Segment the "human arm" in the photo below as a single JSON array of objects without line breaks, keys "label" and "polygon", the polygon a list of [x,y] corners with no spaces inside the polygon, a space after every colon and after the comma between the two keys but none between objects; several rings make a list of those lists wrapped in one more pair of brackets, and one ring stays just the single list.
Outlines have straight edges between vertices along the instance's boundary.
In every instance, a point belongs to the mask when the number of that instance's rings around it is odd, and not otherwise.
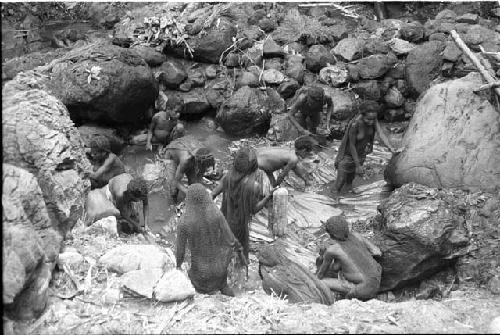
[{"label": "human arm", "polygon": [[383,129],[380,125],[377,119],[375,123],[376,128],[376,132],[377,132],[379,137],[385,146],[388,147],[391,152],[395,152],[396,150],[392,145],[390,142],[390,141],[386,135],[384,130]]},{"label": "human arm", "polygon": [[352,232],[352,234],[358,238],[366,247],[373,256],[378,257],[376,256],[381,256],[382,254],[381,250],[374,244],[373,243],[363,236],[356,232]]},{"label": "human arm", "polygon": [[146,194],[145,200],[144,198],[142,202],[143,204],[143,214],[144,224],[144,228],[145,230],[148,226],[148,220],[149,212],[148,199]]},{"label": "human arm", "polygon": [[327,104],[327,113],[326,124],[326,128],[329,133],[330,130],[330,125],[331,115],[333,114],[334,106],[332,98],[329,96],[325,96]]},{"label": "human arm", "polygon": [[181,160],[177,167],[175,175],[175,185],[177,189],[187,194],[187,187],[184,186],[181,182],[186,170],[188,166],[188,162],[185,160]]},{"label": "human arm", "polygon": [[330,268],[333,268],[338,270],[337,267],[333,267],[335,260],[336,254],[333,248],[329,247],[330,248],[327,248],[322,256],[323,260],[321,264],[316,273],[316,275],[319,279],[323,279],[327,273]]},{"label": "human arm", "polygon": [[223,190],[224,181],[226,176],[223,176],[222,178],[212,192],[211,191],[212,200],[216,198]]},{"label": "human arm", "polygon": [[290,170],[294,169],[295,170],[298,160],[298,159],[294,158],[296,159],[291,159],[283,168],[280,172],[276,180],[275,185],[272,186],[276,187],[279,186],[284,180],[290,171]]},{"label": "human arm", "polygon": [[108,172],[111,169],[114,162],[117,158],[114,154],[110,153],[101,166],[94,172],[90,174],[90,178],[94,179],[98,179],[99,178],[104,174]]},{"label": "human arm", "polygon": [[184,262],[185,250],[187,239],[187,233],[185,230],[183,222],[181,221],[178,226],[177,236],[176,247],[176,266],[178,270],[181,270],[182,263]]},{"label": "human arm", "polygon": [[349,140],[349,148],[350,152],[355,164],[357,174],[358,173],[359,174],[363,173],[363,171],[355,145],[357,140],[358,125],[357,121],[356,123],[355,121],[349,129],[349,134],[348,132]]},{"label": "human arm", "polygon": [[146,150],[152,150],[152,143],[151,143],[154,130],[156,126],[157,119],[157,115],[154,115],[151,121],[150,126],[148,130],[146,145]]},{"label": "human arm", "polygon": [[295,113],[297,112],[298,108],[298,107],[306,97],[305,94],[304,94],[299,95],[299,96],[294,104],[292,104],[288,113],[288,117],[292,123],[298,130],[301,133],[306,135],[310,134],[310,132],[302,127],[298,122],[295,117]]}]

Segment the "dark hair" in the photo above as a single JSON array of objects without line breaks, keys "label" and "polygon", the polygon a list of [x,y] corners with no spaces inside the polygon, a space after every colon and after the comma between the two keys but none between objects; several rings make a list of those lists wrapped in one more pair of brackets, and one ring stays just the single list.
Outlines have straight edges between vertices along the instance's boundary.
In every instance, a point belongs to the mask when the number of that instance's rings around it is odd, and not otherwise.
[{"label": "dark hair", "polygon": [[359,108],[361,114],[365,115],[369,113],[376,113],[378,114],[380,110],[380,106],[377,102],[369,100],[367,100],[362,103]]},{"label": "dark hair", "polygon": [[204,172],[208,167],[213,166],[215,165],[215,161],[214,157],[212,153],[209,148],[203,147],[202,147],[197,149],[194,153],[195,163],[195,169],[197,174],[201,172]]},{"label": "dark hair", "polygon": [[344,215],[340,215],[336,216],[333,216],[328,219],[325,226],[326,230],[332,238],[343,241],[347,239],[349,234],[349,228],[348,224]]},{"label": "dark hair", "polygon": [[308,135],[304,135],[297,138],[294,143],[295,149],[296,150],[305,150],[310,151],[314,150],[318,143],[312,136]]},{"label": "dark hair", "polygon": [[320,87],[316,86],[312,86],[308,88],[308,95],[312,98],[316,100],[323,98],[324,94],[324,90]]},{"label": "dark hair", "polygon": [[109,140],[106,138],[102,136],[95,136],[90,142],[90,148],[96,150],[100,150],[108,153],[111,152]]},{"label": "dark hair", "polygon": [[138,199],[142,199],[147,197],[148,193],[148,187],[146,181],[141,177],[136,177],[129,182],[127,186],[127,192],[135,198]]}]

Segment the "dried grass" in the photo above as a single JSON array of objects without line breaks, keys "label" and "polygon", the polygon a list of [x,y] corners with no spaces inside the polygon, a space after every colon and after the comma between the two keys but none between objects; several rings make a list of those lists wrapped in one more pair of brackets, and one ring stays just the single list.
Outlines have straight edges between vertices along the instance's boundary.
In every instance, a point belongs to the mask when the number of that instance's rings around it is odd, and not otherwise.
[{"label": "dried grass", "polygon": [[321,39],[329,39],[331,35],[328,27],[323,26],[316,18],[314,18],[300,14],[298,8],[292,8],[287,12],[283,21],[272,35],[275,41],[286,44],[287,43],[296,42],[307,37],[317,41]]}]

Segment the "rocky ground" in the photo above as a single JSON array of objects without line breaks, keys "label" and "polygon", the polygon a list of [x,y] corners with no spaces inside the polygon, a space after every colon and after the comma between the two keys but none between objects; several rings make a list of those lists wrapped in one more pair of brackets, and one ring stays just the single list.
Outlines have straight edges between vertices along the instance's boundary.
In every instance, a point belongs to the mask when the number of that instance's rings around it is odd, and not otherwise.
[{"label": "rocky ground", "polygon": [[[488,331],[493,318],[500,316],[500,251],[498,180],[497,101],[491,92],[472,93],[482,82],[471,62],[453,42],[449,32],[455,29],[492,75],[499,76],[499,7],[494,3],[409,4],[393,3],[386,5],[387,20],[375,21],[373,5],[336,3],[325,6],[260,3],[66,3],[2,4],[2,59],[3,193],[4,255],[4,300],[11,314],[36,320],[13,322],[4,314],[5,333],[89,333],[302,332],[371,333],[420,332],[479,333]],[[266,210],[253,220],[249,280],[245,282],[242,271],[231,265],[231,284],[237,288],[237,298],[198,294],[180,303],[163,303],[152,299],[152,278],[173,265],[175,219],[158,229],[154,238],[114,236],[111,226],[83,228],[84,200],[90,188],[85,172],[91,166],[84,153],[91,137],[104,136],[133,171],[154,184],[163,171],[161,156],[150,162],[130,144],[133,136],[143,132],[159,89],[155,79],[162,71],[166,76],[169,108],[178,108],[189,132],[215,151],[219,166],[226,170],[232,153],[245,143],[256,145],[289,145],[298,134],[283,115],[297,91],[307,84],[320,85],[335,103],[329,134],[323,125],[319,131],[328,148],[319,154],[320,163],[305,162],[315,181],[312,187],[304,190],[301,180],[292,175],[284,182],[290,193],[290,225],[285,242],[295,260],[313,272],[319,244],[326,236],[320,222],[343,210],[353,228],[385,248],[385,292],[367,302],[340,300],[330,306],[303,303],[295,304],[263,292],[256,254],[260,245],[270,242]],[[333,160],[347,121],[356,114],[358,104],[365,99],[377,100],[384,107],[379,116],[395,145],[405,150],[390,162],[398,169],[391,177],[399,184],[417,181],[428,186],[409,183],[389,195],[382,174],[391,154],[377,144],[367,159],[365,180],[356,179],[361,196],[342,198],[339,206],[329,199],[329,187],[336,176]],[[112,266],[102,256],[136,245],[140,248]],[[421,147],[433,147],[431,154]],[[143,254],[155,254],[145,261]]]}]

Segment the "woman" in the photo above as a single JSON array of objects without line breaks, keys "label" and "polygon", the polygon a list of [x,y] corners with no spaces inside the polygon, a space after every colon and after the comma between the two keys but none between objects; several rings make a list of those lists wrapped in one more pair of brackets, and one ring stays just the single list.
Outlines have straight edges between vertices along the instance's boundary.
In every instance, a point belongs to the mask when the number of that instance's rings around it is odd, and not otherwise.
[{"label": "woman", "polygon": [[379,104],[373,101],[365,101],[360,107],[361,113],[351,120],[342,139],[335,162],[335,166],[337,169],[337,178],[334,186],[336,193],[334,196],[338,200],[339,194],[345,184],[348,192],[354,193],[352,186],[355,174],[364,174],[363,164],[367,155],[373,151],[373,142],[376,131],[380,138],[384,144],[388,147],[391,152],[396,152],[386,137],[377,120],[378,112],[380,108]]},{"label": "woman", "polygon": [[91,149],[90,154],[92,163],[100,167],[95,172],[90,173],[91,185],[92,189],[105,186],[112,178],[125,172],[125,166],[118,156],[111,152],[108,141],[105,138],[99,137],[92,140],[90,144]]},{"label": "woman", "polygon": [[251,217],[263,208],[272,197],[272,192],[269,192],[270,187],[270,183],[264,171],[259,169],[255,150],[250,148],[242,148],[237,152],[231,169],[222,179],[218,186],[213,190],[212,195],[213,200],[219,194],[223,191],[223,197],[221,209],[233,233],[243,247],[244,255],[248,261],[249,245],[249,224]]}]

